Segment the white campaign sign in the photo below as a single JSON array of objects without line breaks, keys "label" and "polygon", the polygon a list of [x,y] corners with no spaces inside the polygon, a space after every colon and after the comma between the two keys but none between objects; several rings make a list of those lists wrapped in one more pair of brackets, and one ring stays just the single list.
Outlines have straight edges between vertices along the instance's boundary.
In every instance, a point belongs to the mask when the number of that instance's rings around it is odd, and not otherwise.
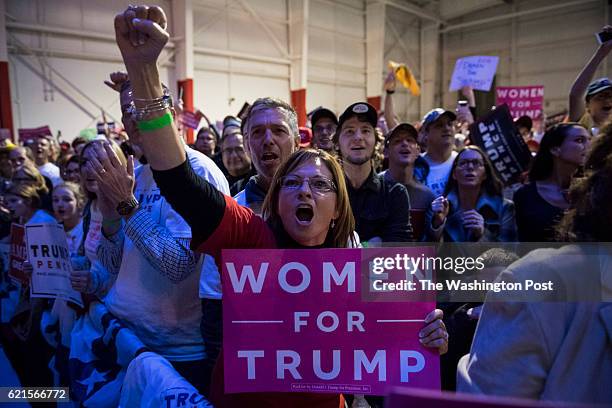
[{"label": "white campaign sign", "polygon": [[460,89],[465,86],[471,86],[474,90],[489,91],[491,88],[493,79],[495,75],[497,66],[500,58],[496,56],[472,56],[458,59],[452,76],[449,91],[455,91]]},{"label": "white campaign sign", "polygon": [[66,234],[61,224],[32,224],[26,226],[26,235],[28,258],[33,267],[33,271],[30,288],[30,297],[58,298],[70,301],[82,307],[83,303],[80,293],[71,287],[70,276],[72,269],[69,249],[67,243]]}]

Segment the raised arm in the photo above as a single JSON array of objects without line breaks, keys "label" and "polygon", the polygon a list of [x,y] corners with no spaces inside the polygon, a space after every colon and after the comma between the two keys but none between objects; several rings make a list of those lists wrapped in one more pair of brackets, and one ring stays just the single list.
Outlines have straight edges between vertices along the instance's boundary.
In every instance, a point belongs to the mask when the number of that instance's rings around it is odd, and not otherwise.
[{"label": "raised arm", "polygon": [[142,116],[142,120],[138,120],[138,129],[143,132],[142,145],[145,155],[152,168],[156,170],[167,170],[178,166],[186,160],[185,152],[169,108],[158,110],[163,93],[157,65],[157,61],[161,52],[168,41],[169,35],[166,30],[167,20],[164,11],[159,7],[140,6],[130,6],[123,12],[116,16],[114,22],[117,44],[121,52],[133,90],[134,103],[138,114]]},{"label": "raised arm", "polygon": [[392,69],[385,80],[384,85],[385,94],[384,113],[386,122],[389,130],[393,129],[399,122],[395,114],[394,104],[393,99],[393,95],[396,89],[396,83],[395,74]]},{"label": "raised arm", "polygon": [[[593,79],[599,65],[607,56],[612,48],[612,40],[599,45],[595,52],[578,76],[572,85],[569,96],[569,121],[579,121],[585,111],[585,95],[589,84]],[[606,26],[601,30],[609,32],[612,32],[612,26]]]}]

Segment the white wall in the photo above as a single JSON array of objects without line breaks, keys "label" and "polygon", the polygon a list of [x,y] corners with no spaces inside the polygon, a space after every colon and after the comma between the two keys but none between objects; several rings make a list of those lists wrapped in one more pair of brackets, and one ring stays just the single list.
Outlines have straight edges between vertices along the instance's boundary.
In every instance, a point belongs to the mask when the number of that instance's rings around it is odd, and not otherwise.
[{"label": "white wall", "polygon": [[366,97],[365,17],[364,17],[365,1],[359,0],[330,2],[318,0],[310,0],[310,14],[309,35],[307,108],[308,112],[319,106],[324,106],[340,114],[350,104],[357,101],[364,101]]},{"label": "white wall", "polygon": [[[116,94],[101,83],[110,71],[124,69],[113,39],[112,21],[114,14],[125,8],[130,0],[5,0],[8,14],[9,58],[15,127],[34,127],[49,124],[54,131],[61,130],[66,140],[71,140],[82,128],[95,126],[101,107],[117,120],[120,115]],[[489,54],[501,56],[496,85],[520,85],[543,84],[545,88],[545,109],[549,114],[566,107],[567,93],[572,82],[596,46],[593,33],[600,29],[607,17],[607,1],[583,1],[573,6],[542,14],[533,14],[452,31],[441,35],[440,57],[437,64],[427,62],[421,42],[421,27],[431,23],[399,9],[387,6],[384,39],[384,73],[389,59],[407,63],[419,81],[426,72],[428,78],[437,78],[435,104],[453,107],[457,94],[446,91],[456,58],[467,55]],[[290,101],[289,77],[290,73],[289,36],[287,0],[194,0],[194,103],[214,120],[237,112],[245,101],[269,95]],[[323,105],[339,113],[350,103],[366,98],[365,12],[367,0],[309,0],[307,110]],[[558,5],[571,0],[516,0],[512,6],[500,0],[469,0],[460,8],[454,0],[421,3],[445,21],[445,27],[499,15]],[[432,108],[400,88],[395,96],[396,110],[402,120],[417,121],[422,112]],[[176,86],[172,59],[162,69],[162,78],[173,90]],[[26,55],[15,49],[15,38],[35,51],[37,56]],[[68,33],[42,33],[36,30],[56,27],[75,31]],[[156,1],[170,14],[171,0]],[[47,65],[64,75],[66,80],[51,72]],[[242,1],[256,14],[256,18],[243,6]],[[401,38],[400,42],[392,32],[391,24]],[[78,93],[74,87],[86,94],[91,100]],[[42,77],[59,89],[45,84]],[[408,1],[394,0],[401,5]]]},{"label": "white wall", "polygon": [[[281,47],[280,51],[267,32],[238,1],[220,0],[203,0],[195,2],[194,13],[194,45],[196,49],[194,87],[194,104],[205,112],[211,120],[221,120],[224,116],[237,113],[245,102],[251,102],[258,97],[270,95],[290,102],[289,81],[289,61],[281,51],[287,52],[288,46],[287,3],[283,0],[252,0],[246,1],[262,23],[266,25]],[[198,47],[260,56],[280,60],[276,63],[248,60],[237,57],[216,56],[196,51]]]},{"label": "white wall", "polygon": [[[585,1],[570,7],[561,8],[543,13],[530,14],[449,32],[443,35],[443,80],[440,85],[441,95],[444,106],[453,107],[457,98],[456,94],[447,91],[456,58],[469,55],[496,55],[500,57],[496,78],[496,86],[545,85],[545,113],[555,113],[567,108],[568,92],[575,78],[597,47],[594,33],[599,31],[607,19],[605,1],[601,1]],[[450,21],[451,25],[490,17],[563,4],[569,1],[531,0],[516,1],[514,6],[505,4],[470,14],[466,18]],[[597,76],[612,75],[612,71],[601,66]]]},{"label": "white wall", "polygon": [[[71,140],[84,128],[95,127],[97,120],[101,119],[101,107],[106,111],[109,119],[120,120],[121,115],[116,92],[105,86],[103,82],[111,71],[125,70],[114,41],[113,18],[118,11],[124,9],[129,2],[116,0],[74,0],[32,1],[10,0],[6,2],[9,37],[9,60],[14,122],[16,128],[25,128],[49,125],[54,133],[60,130],[64,140]],[[85,39],[72,35],[43,34],[24,29],[11,28],[11,23],[26,24],[38,27],[57,27],[90,33],[101,34],[102,39]],[[161,71],[163,81],[173,84],[173,70],[165,66]],[[24,44],[30,51],[16,50],[16,43]],[[161,6],[169,11],[169,3],[161,0]],[[40,55],[41,49],[46,55]]]},{"label": "white wall", "polygon": [[[421,83],[421,38],[420,27],[421,23],[419,18],[404,11],[398,10],[387,6],[386,15],[385,39],[384,66],[383,70],[385,77],[388,71],[387,64],[389,60],[407,64],[407,65],[419,83]],[[396,92],[393,97],[395,111],[400,120],[414,122],[420,119],[419,114],[419,97],[414,96],[402,86],[398,82]],[[384,95],[383,98],[381,108],[384,108]]]}]

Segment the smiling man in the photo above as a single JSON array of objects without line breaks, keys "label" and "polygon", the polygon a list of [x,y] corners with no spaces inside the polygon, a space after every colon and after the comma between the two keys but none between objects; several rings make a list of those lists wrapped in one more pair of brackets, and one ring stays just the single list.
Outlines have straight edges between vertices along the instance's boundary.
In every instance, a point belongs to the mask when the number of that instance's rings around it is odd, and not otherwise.
[{"label": "smiling man", "polygon": [[410,200],[410,218],[413,229],[413,233],[415,241],[420,241],[425,230],[425,212],[430,206],[435,197],[432,191],[426,186],[415,179],[414,174],[415,162],[420,158],[420,148],[418,142],[418,132],[410,123],[400,123],[391,130],[387,135],[385,139],[385,150],[388,156],[389,162],[389,168],[383,173],[386,180],[393,183],[397,182],[403,184],[407,189]]},{"label": "smiling man", "polygon": [[38,169],[42,175],[50,179],[53,185],[56,186],[64,182],[61,178],[60,169],[56,165],[51,162],[52,152],[50,139],[44,136],[38,136],[33,143],[33,150],[35,162]]},{"label": "smiling man", "polygon": [[246,183],[245,188],[234,197],[239,204],[250,208],[256,213],[260,215],[262,205],[274,175],[279,166],[299,147],[300,138],[297,123],[297,116],[294,109],[287,103],[277,99],[267,97],[258,99],[252,105],[245,119],[243,126],[247,150],[257,173]]},{"label": "smiling man", "polygon": [[334,149],[333,137],[336,131],[338,124],[338,120],[335,114],[331,110],[321,107],[314,111],[311,118],[311,122],[313,135],[312,146],[324,150],[331,153]]},{"label": "smiling man", "polygon": [[362,102],[353,104],[346,109],[339,119],[338,129],[334,138],[338,146],[346,178],[350,201],[356,224],[356,230],[362,242],[367,240],[371,243],[386,242],[404,242],[412,240],[412,233],[409,216],[410,206],[408,194],[403,185],[385,180],[384,176],[376,174],[372,164],[372,160],[377,142],[375,131],[378,117],[375,108],[368,104]]},{"label": "smiling man", "polygon": [[454,150],[454,122],[457,117],[452,111],[445,110],[441,108],[436,108],[427,113],[422,120],[421,137],[427,147],[427,151],[423,156],[429,167],[428,173],[425,184],[432,190],[436,197],[442,195],[450,174],[452,164],[457,154]]}]

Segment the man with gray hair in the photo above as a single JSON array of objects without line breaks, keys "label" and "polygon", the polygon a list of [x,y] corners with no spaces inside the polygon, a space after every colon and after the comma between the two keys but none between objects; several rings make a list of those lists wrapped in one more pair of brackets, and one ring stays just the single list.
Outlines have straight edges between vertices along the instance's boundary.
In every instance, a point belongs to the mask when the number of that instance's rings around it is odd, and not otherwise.
[{"label": "man with gray hair", "polygon": [[300,137],[297,122],[297,114],[291,106],[282,100],[267,97],[257,99],[250,108],[243,124],[243,133],[246,139],[246,148],[257,173],[255,176],[251,177],[242,190],[234,197],[239,204],[251,208],[256,214],[261,214],[261,208],[274,174],[281,164],[294,152],[299,148]]},{"label": "man with gray hair", "polygon": [[[241,126],[245,140],[244,144],[257,173],[250,178],[241,191],[234,198],[239,204],[250,208],[257,214],[261,215],[262,206],[273,177],[278,168],[294,152],[298,150],[300,139],[297,123],[297,114],[291,106],[282,100],[267,97],[257,99],[250,108]],[[220,274],[205,274],[202,281],[204,292],[202,296],[202,334],[205,344],[208,363],[214,364],[221,348],[222,338],[222,300]]]}]

